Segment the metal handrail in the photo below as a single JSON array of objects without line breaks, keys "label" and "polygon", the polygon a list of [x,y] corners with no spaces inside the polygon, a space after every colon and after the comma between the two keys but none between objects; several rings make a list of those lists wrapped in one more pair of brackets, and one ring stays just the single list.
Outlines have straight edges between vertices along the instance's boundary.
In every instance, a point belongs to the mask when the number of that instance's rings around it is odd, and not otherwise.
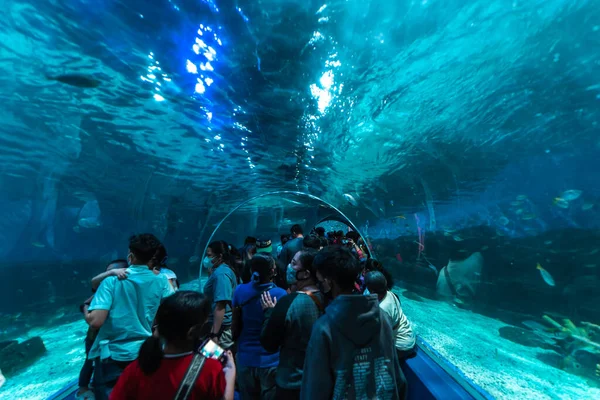
[{"label": "metal handrail", "polygon": [[[330,207],[342,216],[346,220],[353,230],[358,233],[365,243],[367,242],[360,231],[348,217],[337,208],[330,203],[316,196],[304,192],[296,191],[275,191],[262,194],[251,198],[244,201],[235,207],[218,223],[207,241],[200,260],[199,276],[200,290],[202,293],[203,287],[201,283],[202,273],[202,261],[204,258],[209,244],[211,243],[214,236],[225,220],[241,207],[255,200],[272,195],[294,195],[300,197],[306,197],[317,201]],[[366,246],[370,256],[372,256],[371,249]]]}]

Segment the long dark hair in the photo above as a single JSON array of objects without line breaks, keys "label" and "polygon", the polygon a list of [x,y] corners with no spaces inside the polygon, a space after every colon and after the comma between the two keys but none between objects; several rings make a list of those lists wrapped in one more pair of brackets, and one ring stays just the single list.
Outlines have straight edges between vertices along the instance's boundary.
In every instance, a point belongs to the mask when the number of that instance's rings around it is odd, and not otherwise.
[{"label": "long dark hair", "polygon": [[155,320],[155,326],[158,330],[160,338],[152,336],[144,341],[140,349],[138,361],[141,369],[145,375],[150,375],[158,370],[164,355],[161,340],[162,338],[168,343],[173,343],[183,347],[192,347],[199,341],[201,328],[210,313],[210,304],[201,293],[190,291],[179,291],[163,301],[157,312]]},{"label": "long dark hair", "polygon": [[299,257],[299,261],[301,265],[303,270],[307,270],[310,274],[310,278],[316,283],[317,282],[316,271],[313,267],[313,262],[316,255],[317,251],[310,249],[301,250],[301,252]]},{"label": "long dark hair", "polygon": [[235,257],[231,253],[230,247],[227,242],[220,240],[211,242],[208,246],[212,252],[216,256],[220,256],[223,264],[230,268],[235,274],[238,281],[240,280],[240,275],[236,267],[236,261]]},{"label": "long dark hair", "polygon": [[129,249],[139,262],[150,265],[160,265],[166,257],[167,254],[164,246],[157,237],[152,234],[140,234],[129,237]]},{"label": "long dark hair", "polygon": [[275,261],[273,257],[267,254],[262,253],[258,253],[250,260],[250,264],[253,275],[253,280],[256,275],[256,283],[264,284],[272,281],[276,273],[276,266]]}]

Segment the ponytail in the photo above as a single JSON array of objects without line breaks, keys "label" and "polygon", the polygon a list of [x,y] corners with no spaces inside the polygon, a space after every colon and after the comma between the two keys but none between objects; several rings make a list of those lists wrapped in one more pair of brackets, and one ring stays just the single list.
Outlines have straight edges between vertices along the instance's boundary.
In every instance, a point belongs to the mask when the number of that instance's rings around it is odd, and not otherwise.
[{"label": "ponytail", "polygon": [[141,369],[144,374],[148,376],[151,375],[158,370],[161,364],[162,359],[164,355],[160,339],[152,336],[145,340],[140,349],[138,361]]}]

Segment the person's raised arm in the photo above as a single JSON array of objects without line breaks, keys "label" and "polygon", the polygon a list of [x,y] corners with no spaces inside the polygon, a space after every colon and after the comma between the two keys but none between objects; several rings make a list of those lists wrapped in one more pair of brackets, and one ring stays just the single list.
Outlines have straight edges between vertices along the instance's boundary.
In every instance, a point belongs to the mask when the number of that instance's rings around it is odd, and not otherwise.
[{"label": "person's raised arm", "polygon": [[119,279],[122,280],[127,278],[128,273],[126,268],[116,268],[118,269],[113,269],[109,271],[104,272],[96,276],[91,280],[92,290],[94,291],[98,289],[103,280],[111,276],[115,276]]}]

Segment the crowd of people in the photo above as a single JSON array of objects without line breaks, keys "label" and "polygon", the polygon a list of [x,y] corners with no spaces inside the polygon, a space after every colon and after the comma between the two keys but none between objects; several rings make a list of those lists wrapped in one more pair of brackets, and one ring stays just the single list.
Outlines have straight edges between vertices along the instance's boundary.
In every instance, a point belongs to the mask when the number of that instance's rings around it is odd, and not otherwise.
[{"label": "crowd of people", "polygon": [[167,268],[167,250],[154,235],[146,234],[130,237],[128,259],[110,262],[106,271],[92,279],[93,296],[80,307],[90,328],[85,341],[87,358],[80,375],[78,398],[83,399],[279,399],[405,399],[408,387],[400,365],[415,354],[415,336],[411,323],[403,312],[400,299],[392,290],[393,278],[377,260],[370,258],[368,246],[356,232],[328,232],[319,227],[305,237],[302,227],[294,224],[289,235],[282,235],[282,244],[274,249],[271,240],[248,237],[240,250],[221,240],[209,244],[201,266],[209,273],[202,293],[180,290],[175,272]]}]

